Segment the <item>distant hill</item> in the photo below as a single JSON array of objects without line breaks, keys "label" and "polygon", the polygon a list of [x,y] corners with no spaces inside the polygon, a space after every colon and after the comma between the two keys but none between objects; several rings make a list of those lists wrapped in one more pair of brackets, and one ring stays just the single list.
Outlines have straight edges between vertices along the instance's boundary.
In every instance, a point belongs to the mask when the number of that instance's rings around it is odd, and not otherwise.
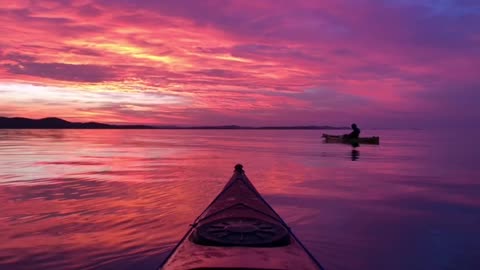
[{"label": "distant hill", "polygon": [[7,117],[0,117],[0,129],[252,129],[285,130],[303,130],[326,129],[350,129],[347,127],[317,126],[310,125],[308,126],[275,126],[253,127],[249,127],[233,125],[211,126],[160,126],[138,125],[114,125],[95,122],[88,122],[82,123],[74,122],[70,122],[60,118],[52,117],[38,119],[34,119],[18,117],[9,118]]},{"label": "distant hill", "polygon": [[311,126],[313,125],[305,126],[269,126],[253,127],[243,126],[231,125],[228,125],[224,126],[200,126],[178,127],[173,127],[176,129],[241,129],[264,130],[312,130],[331,129],[329,130],[336,129],[351,129],[348,127],[344,127],[322,126]]},{"label": "distant hill", "polygon": [[79,123],[75,122],[71,122],[58,118],[54,117],[50,117],[41,119],[33,119],[17,117],[10,118],[4,117],[0,117],[0,128],[7,129],[74,129],[147,129],[154,128],[153,126],[141,125],[113,125],[94,122]]}]

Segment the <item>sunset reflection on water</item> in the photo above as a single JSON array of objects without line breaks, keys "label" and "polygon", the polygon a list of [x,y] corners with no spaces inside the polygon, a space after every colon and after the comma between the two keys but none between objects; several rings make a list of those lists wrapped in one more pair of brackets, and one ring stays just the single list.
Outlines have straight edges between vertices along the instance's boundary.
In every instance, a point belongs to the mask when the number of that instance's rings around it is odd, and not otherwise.
[{"label": "sunset reflection on water", "polygon": [[292,228],[297,235],[327,269],[474,269],[479,265],[476,259],[480,254],[478,180],[480,175],[472,158],[475,150],[465,144],[452,142],[448,136],[435,137],[424,131],[364,131],[382,137],[380,146],[363,145],[355,149],[347,145],[322,143],[321,131],[183,130],[0,130],[0,269],[112,269],[155,269],[187,229],[189,225],[217,194],[231,175],[234,163],[243,163],[247,174],[257,188]]}]

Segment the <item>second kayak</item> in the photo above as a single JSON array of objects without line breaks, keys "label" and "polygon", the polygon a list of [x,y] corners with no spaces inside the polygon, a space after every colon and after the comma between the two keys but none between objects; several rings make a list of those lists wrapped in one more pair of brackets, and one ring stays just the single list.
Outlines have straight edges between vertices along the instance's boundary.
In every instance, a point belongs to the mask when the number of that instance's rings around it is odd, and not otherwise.
[{"label": "second kayak", "polygon": [[380,138],[378,137],[370,137],[350,138],[346,138],[341,135],[335,135],[323,134],[322,137],[325,138],[325,142],[330,143],[336,143],[357,144],[379,144]]},{"label": "second kayak", "polygon": [[295,269],[318,270],[323,268],[290,230],[288,226],[265,200],[261,196],[246,176],[241,165],[236,165],[234,174],[220,193],[194,222],[191,227],[164,262],[160,269],[166,270],[177,269]]}]

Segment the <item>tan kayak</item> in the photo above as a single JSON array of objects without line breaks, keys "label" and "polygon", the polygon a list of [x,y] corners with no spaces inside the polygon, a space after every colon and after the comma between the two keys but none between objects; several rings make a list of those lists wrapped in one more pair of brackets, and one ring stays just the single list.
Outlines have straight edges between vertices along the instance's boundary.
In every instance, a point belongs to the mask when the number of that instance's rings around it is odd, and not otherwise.
[{"label": "tan kayak", "polygon": [[220,193],[198,218],[194,222],[191,228],[177,245],[160,268],[164,270],[179,269],[304,269],[323,269],[322,267],[296,237],[287,225],[265,200],[261,196],[246,176],[241,165],[236,165],[234,174]]}]

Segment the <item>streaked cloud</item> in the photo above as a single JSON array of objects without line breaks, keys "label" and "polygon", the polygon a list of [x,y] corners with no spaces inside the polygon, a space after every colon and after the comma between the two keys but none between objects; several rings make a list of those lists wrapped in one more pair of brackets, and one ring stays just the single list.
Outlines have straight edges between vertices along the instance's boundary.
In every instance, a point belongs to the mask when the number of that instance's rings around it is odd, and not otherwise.
[{"label": "streaked cloud", "polygon": [[[348,1],[175,1],[50,0],[4,2],[0,8],[0,32],[9,34],[0,36],[0,107],[6,116],[59,116],[73,120],[89,118],[96,121],[171,124],[237,124],[256,125],[277,124],[344,124],[352,121],[371,126],[440,126],[450,122],[472,121],[471,115],[480,113],[474,104],[465,101],[480,98],[479,80],[480,42],[480,4],[474,1]],[[464,108],[454,117],[448,113],[460,107]]]}]

